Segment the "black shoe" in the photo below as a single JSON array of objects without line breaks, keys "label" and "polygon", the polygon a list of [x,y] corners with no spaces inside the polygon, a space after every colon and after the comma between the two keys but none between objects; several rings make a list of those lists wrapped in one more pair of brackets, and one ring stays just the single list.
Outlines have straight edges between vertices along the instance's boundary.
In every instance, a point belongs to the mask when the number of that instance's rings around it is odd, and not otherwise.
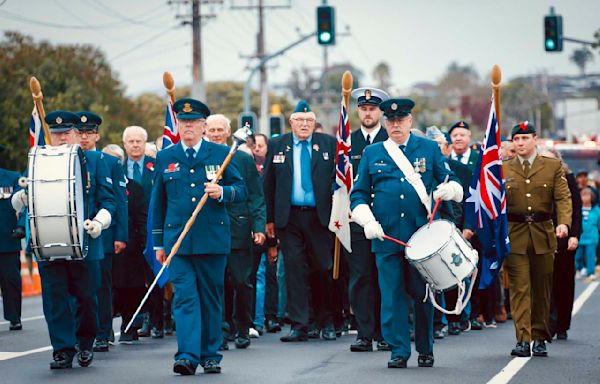
[{"label": "black shoe", "polygon": [[216,360],[207,360],[204,365],[204,373],[209,374],[214,374],[221,373],[221,368],[219,364]]},{"label": "black shoe", "polygon": [[567,340],[568,338],[568,336],[567,331],[559,331],[561,332],[557,332],[556,335],[557,340]]},{"label": "black shoe", "polygon": [[149,318],[148,316],[144,316],[144,318],[142,328],[138,329],[137,333],[139,337],[149,337],[151,333],[150,326]]},{"label": "black shoe", "polygon": [[235,347],[238,349],[245,349],[249,347],[251,343],[250,338],[246,332],[246,334],[240,333],[239,332],[236,336],[235,341]]},{"label": "black shoe", "polygon": [[291,330],[289,334],[280,338],[281,342],[298,342],[307,341],[308,337],[307,333],[299,330]]},{"label": "black shoe", "polygon": [[11,322],[9,326],[9,330],[11,331],[22,330],[22,323],[19,321],[15,322]]},{"label": "black shoe", "polygon": [[165,321],[164,330],[164,334],[168,335],[172,335],[174,331],[174,324],[172,319],[168,318]]},{"label": "black shoe", "polygon": [[135,336],[137,336],[137,331],[135,330],[130,330],[127,332],[122,331],[120,336],[119,339],[119,343],[122,344],[132,344],[135,339]]},{"label": "black shoe", "polygon": [[392,357],[388,362],[388,368],[406,368],[407,366],[407,360],[399,357]]},{"label": "black shoe", "polygon": [[182,375],[193,375],[195,374],[196,368],[189,360],[186,359],[176,360],[173,366],[173,372]]},{"label": "black shoe", "polygon": [[356,341],[351,344],[350,349],[351,352],[369,352],[373,351],[373,347],[372,340],[367,338],[358,338]]},{"label": "black shoe", "polygon": [[79,366],[83,367],[87,367],[92,364],[93,358],[93,352],[89,350],[82,350],[77,353],[77,359]]},{"label": "black shoe", "polygon": [[386,341],[382,340],[378,341],[376,347],[378,351],[391,351],[391,347]]},{"label": "black shoe", "polygon": [[57,351],[53,353],[53,360],[50,364],[50,369],[63,369],[72,368],[72,363],[75,353],[66,351]]},{"label": "black shoe", "polygon": [[93,351],[96,352],[108,352],[109,350],[109,341],[107,340],[96,340],[93,347]]},{"label": "black shoe", "polygon": [[164,333],[163,329],[160,329],[156,327],[153,327],[151,333],[151,337],[154,339],[161,339],[164,337]]},{"label": "black shoe", "polygon": [[410,341],[413,342],[415,341],[415,331],[411,329],[410,334]]},{"label": "black shoe", "polygon": [[548,354],[545,341],[543,340],[534,340],[533,344],[532,351],[533,356],[544,357],[546,357]]},{"label": "black shoe", "polygon": [[114,331],[111,328],[111,334],[109,338],[109,343],[112,345],[114,345],[115,339]]},{"label": "black shoe", "polygon": [[310,328],[307,333],[307,337],[310,339],[319,339],[320,337],[320,329],[316,328]]},{"label": "black shoe", "polygon": [[473,330],[481,330],[483,329],[483,325],[480,321],[476,319],[472,319],[470,322],[470,329]]},{"label": "black shoe", "polygon": [[229,348],[228,343],[226,339],[223,339],[223,341],[221,345],[218,349],[220,351],[225,351],[229,350]]},{"label": "black shoe", "polygon": [[281,331],[281,327],[279,323],[271,319],[267,319],[265,323],[265,328],[266,332],[271,333],[276,333]]},{"label": "black shoe", "polygon": [[330,340],[328,341],[336,340],[337,335],[335,329],[332,327],[325,327],[321,332],[321,337],[325,340]]},{"label": "black shoe", "polygon": [[444,339],[447,334],[446,326],[441,328],[437,329],[434,329],[433,335],[434,339]]},{"label": "black shoe", "polygon": [[511,351],[511,355],[513,356],[522,357],[527,357],[531,356],[530,346],[529,342],[522,341],[517,343],[515,348]]},{"label": "black shoe", "polygon": [[460,334],[462,331],[462,327],[460,322],[450,322],[448,326],[448,334],[453,336],[460,335]]},{"label": "black shoe", "polygon": [[418,359],[418,367],[433,367],[434,363],[434,357],[433,353],[428,353],[430,354],[419,354]]}]

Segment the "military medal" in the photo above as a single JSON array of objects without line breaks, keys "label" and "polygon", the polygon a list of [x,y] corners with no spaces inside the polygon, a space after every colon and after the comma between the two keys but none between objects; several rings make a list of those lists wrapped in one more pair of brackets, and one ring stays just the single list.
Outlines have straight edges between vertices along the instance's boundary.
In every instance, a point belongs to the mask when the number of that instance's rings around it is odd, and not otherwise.
[{"label": "military medal", "polygon": [[292,149],[291,148],[289,145],[286,145],[286,147],[285,151],[288,152]]},{"label": "military medal", "polygon": [[274,155],[273,159],[273,163],[277,164],[281,164],[285,162],[285,155],[284,155],[281,153]]},{"label": "military medal", "polygon": [[426,160],[425,158],[421,158],[419,162],[419,172],[424,173],[426,172]]},{"label": "military medal", "polygon": [[219,168],[220,170],[220,165],[206,165],[205,168],[206,178],[211,181],[215,179],[217,175]]},{"label": "military medal", "polygon": [[325,161],[329,160],[329,156],[328,152],[324,152],[323,154],[323,158]]}]

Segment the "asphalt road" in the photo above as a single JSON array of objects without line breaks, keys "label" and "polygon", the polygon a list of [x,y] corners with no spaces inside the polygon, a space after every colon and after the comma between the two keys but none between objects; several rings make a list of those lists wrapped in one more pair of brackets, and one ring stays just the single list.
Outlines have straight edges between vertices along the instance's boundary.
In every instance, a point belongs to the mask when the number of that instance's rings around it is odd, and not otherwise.
[{"label": "asphalt road", "polygon": [[[411,358],[408,369],[387,369],[388,352],[349,353],[349,345],[356,336],[348,333],[335,341],[314,340],[302,343],[285,344],[278,341],[281,334],[268,334],[253,340],[248,350],[236,350],[230,342],[231,351],[225,351],[222,363],[223,373],[219,375],[204,375],[200,368],[194,377],[180,377],[172,373],[173,354],[176,350],[175,336],[167,336],[164,340],[142,339],[138,345],[116,345],[107,353],[96,353],[92,367],[80,369],[75,363],[73,370],[51,371],[48,366],[51,359],[51,349],[39,297],[23,299],[24,330],[19,332],[9,331],[7,322],[0,321],[0,384],[33,383],[145,383],[168,383],[199,380],[209,383],[305,383],[309,384],[360,383],[486,383],[493,379],[497,383],[544,383],[600,383],[600,290],[595,282],[589,285],[578,282],[576,296],[589,296],[574,317],[568,341],[555,341],[549,345],[549,358],[513,359],[509,354],[514,344],[514,329],[511,322],[500,324],[498,328],[469,332],[437,341],[434,347],[435,368],[417,368],[415,353]],[[117,330],[120,320],[115,320]]]}]

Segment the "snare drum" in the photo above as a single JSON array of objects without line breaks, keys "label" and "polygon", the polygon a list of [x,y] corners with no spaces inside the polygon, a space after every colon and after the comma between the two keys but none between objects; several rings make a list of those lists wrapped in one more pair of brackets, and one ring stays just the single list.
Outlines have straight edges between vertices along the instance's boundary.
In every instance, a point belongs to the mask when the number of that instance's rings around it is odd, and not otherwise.
[{"label": "snare drum", "polygon": [[[406,258],[420,273],[430,288],[430,297],[434,306],[446,313],[454,313],[460,308],[459,313],[469,300],[472,287],[477,271],[478,254],[465,239],[453,223],[445,220],[437,220],[423,226],[413,234],[408,243],[411,246],[406,248]],[[459,287],[459,299],[454,311],[448,312],[439,308],[434,298],[433,291],[441,292],[455,287]],[[462,300],[465,290],[465,281],[467,277],[472,277],[471,286],[466,300]]]},{"label": "snare drum", "polygon": [[38,261],[67,260],[83,260],[88,254],[88,236],[84,229],[84,221],[87,216],[86,195],[85,187],[87,176],[84,153],[78,145],[63,145],[59,146],[34,147],[30,150],[28,169],[28,195],[29,221],[31,236],[31,247]]}]

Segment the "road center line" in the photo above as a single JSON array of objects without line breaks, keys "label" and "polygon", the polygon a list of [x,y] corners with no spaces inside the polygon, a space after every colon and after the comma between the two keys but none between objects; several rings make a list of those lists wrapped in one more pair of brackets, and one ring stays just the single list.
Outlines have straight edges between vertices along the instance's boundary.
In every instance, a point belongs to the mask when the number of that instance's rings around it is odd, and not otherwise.
[{"label": "road center line", "polygon": [[[532,357],[523,358],[521,357],[515,357],[496,375],[486,384],[507,384],[527,363]],[[578,297],[574,303],[572,312],[572,316],[576,315],[585,303],[591,296],[600,283],[596,282],[592,282]]]}]

